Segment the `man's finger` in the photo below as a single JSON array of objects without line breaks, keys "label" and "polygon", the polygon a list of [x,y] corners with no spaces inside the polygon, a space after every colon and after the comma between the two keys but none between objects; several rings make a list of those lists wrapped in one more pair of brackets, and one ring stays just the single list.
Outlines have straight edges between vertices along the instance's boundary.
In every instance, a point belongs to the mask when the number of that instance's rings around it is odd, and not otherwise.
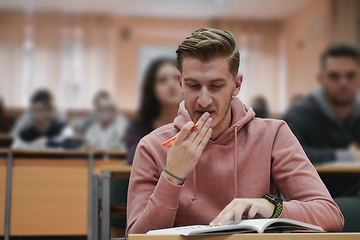
[{"label": "man's finger", "polygon": [[218,215],[209,225],[213,226],[217,225],[217,222],[218,224],[220,218],[222,218],[224,214],[225,214],[235,206],[236,206],[237,202],[234,200],[230,202]]},{"label": "man's finger", "polygon": [[213,129],[209,128],[206,133],[204,138],[203,138],[198,146],[197,151],[200,151],[198,152],[202,153],[208,142],[212,134],[212,130]]},{"label": "man's finger", "polygon": [[175,142],[174,140],[174,145],[175,145],[180,142],[183,142],[185,140],[194,124],[192,121],[190,121],[185,124],[177,135]]},{"label": "man's finger", "polygon": [[204,125],[196,137],[194,138],[193,143],[196,147],[196,149],[204,138],[213,121],[213,119],[212,118],[208,118]]},{"label": "man's finger", "polygon": [[252,219],[254,218],[256,214],[258,214],[260,210],[260,206],[257,204],[253,204],[250,208],[250,210],[248,212],[248,218]]},{"label": "man's finger", "polygon": [[215,226],[222,226],[232,219],[233,219],[235,210],[236,208],[236,206],[234,206],[234,207],[230,209],[225,213],[221,216],[216,218],[213,222],[214,222]]},{"label": "man's finger", "polygon": [[200,118],[197,122],[196,125],[199,125],[199,127],[193,131],[193,133],[188,137],[189,141],[193,142],[195,138],[200,132],[204,126],[206,122],[210,116],[211,115],[207,112],[205,112]]},{"label": "man's finger", "polygon": [[251,204],[250,204],[246,201],[240,201],[240,202],[237,206],[234,213],[234,219],[235,223],[239,223],[242,219],[242,217],[244,214],[244,212],[248,210],[251,206]]}]

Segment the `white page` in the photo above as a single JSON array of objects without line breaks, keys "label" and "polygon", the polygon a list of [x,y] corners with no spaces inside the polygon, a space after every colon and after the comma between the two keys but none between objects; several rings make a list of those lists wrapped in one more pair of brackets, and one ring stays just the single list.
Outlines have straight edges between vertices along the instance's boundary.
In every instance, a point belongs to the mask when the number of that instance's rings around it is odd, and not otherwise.
[{"label": "white page", "polygon": [[181,235],[186,236],[200,234],[206,234],[217,233],[221,234],[221,232],[228,231],[234,232],[235,231],[241,232],[243,230],[250,230],[261,233],[270,225],[278,222],[283,224],[280,225],[283,227],[289,227],[289,225],[301,226],[307,228],[319,231],[323,231],[321,227],[293,220],[287,219],[283,219],[251,219],[243,220],[237,225],[234,221],[230,221],[223,226],[218,226],[212,227],[208,225],[197,225],[180,227],[149,231],[147,234],[154,235]]},{"label": "white page", "polygon": [[[261,228],[265,226],[263,225],[267,222],[272,219],[255,219],[251,220],[242,220],[239,224],[235,224],[235,222],[234,221],[230,221],[223,226],[216,226],[212,227],[208,225],[196,225],[180,227],[149,231],[147,234],[156,235],[181,235],[186,236],[195,234],[206,233],[221,231],[235,229],[247,229],[257,231],[261,231]],[[268,220],[266,221],[258,221],[256,220]]]}]

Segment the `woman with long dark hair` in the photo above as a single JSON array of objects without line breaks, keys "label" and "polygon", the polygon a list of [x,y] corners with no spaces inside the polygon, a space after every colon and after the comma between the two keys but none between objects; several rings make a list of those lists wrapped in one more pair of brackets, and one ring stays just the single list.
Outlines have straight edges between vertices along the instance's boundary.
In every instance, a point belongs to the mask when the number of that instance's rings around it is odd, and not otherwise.
[{"label": "woman with long dark hair", "polygon": [[176,62],[171,59],[160,58],[152,62],[147,70],[143,84],[140,107],[138,112],[138,116],[130,121],[126,134],[125,141],[126,139],[126,147],[127,163],[132,164],[133,159],[137,145],[141,138],[148,134],[155,129],[172,122],[177,115],[177,111],[180,103],[183,99],[177,77],[178,71],[176,67]]}]

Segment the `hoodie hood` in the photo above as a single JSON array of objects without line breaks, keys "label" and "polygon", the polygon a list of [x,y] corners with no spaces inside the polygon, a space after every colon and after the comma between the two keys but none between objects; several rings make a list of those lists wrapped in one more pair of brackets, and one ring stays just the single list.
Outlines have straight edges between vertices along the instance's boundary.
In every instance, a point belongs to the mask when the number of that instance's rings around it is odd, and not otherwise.
[{"label": "hoodie hood", "polygon": [[[330,119],[335,122],[339,125],[343,125],[343,121],[339,118],[331,108],[327,101],[326,92],[325,88],[321,87],[318,88],[313,90],[309,93],[309,98],[315,102],[320,108],[326,116]],[[354,101],[354,107],[352,112],[348,120],[348,123],[351,124],[354,120],[358,118],[360,114],[360,111],[358,111],[360,108],[360,97],[358,96],[357,96]]]},{"label": "hoodie hood", "polygon": [[[209,144],[217,143],[218,144],[227,144],[235,139],[235,133],[239,131],[244,125],[255,117],[255,113],[251,107],[247,107],[238,97],[234,97],[231,102],[231,106],[232,122],[230,127],[224,132],[215,140],[209,140]],[[187,110],[185,106],[185,100],[180,103],[178,115],[174,120],[174,126],[180,131],[183,126],[189,121],[192,121]]]},{"label": "hoodie hood", "polygon": [[[221,144],[223,145],[228,144],[233,141],[235,141],[234,148],[234,157],[233,161],[234,167],[233,177],[234,185],[234,199],[237,195],[237,181],[238,183],[237,174],[237,134],[240,129],[247,123],[255,117],[255,113],[250,106],[248,107],[242,103],[240,99],[236,97],[234,97],[231,102],[231,106],[232,122],[230,127],[224,132],[215,140],[210,139],[207,145],[216,144]],[[179,131],[188,121],[192,121],[185,106],[185,101],[182,101],[179,108],[178,115],[174,121],[174,125]],[[196,201],[196,166],[193,171],[193,196],[190,201]]]}]

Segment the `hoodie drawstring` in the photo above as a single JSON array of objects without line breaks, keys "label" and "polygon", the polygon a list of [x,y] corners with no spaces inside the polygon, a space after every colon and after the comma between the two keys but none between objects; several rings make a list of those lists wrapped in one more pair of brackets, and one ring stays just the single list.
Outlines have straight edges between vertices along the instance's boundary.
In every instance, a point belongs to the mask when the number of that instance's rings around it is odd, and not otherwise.
[{"label": "hoodie drawstring", "polygon": [[192,196],[191,201],[195,201],[196,199],[196,165],[193,171],[193,198]]},{"label": "hoodie drawstring", "polygon": [[[235,141],[234,158],[234,198],[236,198],[237,194],[237,133],[238,127],[235,127],[234,129]],[[193,196],[191,199],[191,201],[195,201],[196,199],[196,165],[193,171]]]},{"label": "hoodie drawstring", "polygon": [[234,160],[234,189],[235,187],[234,192],[234,198],[236,198],[237,194],[237,127],[234,128],[235,142],[235,148],[234,155],[235,153]]}]

